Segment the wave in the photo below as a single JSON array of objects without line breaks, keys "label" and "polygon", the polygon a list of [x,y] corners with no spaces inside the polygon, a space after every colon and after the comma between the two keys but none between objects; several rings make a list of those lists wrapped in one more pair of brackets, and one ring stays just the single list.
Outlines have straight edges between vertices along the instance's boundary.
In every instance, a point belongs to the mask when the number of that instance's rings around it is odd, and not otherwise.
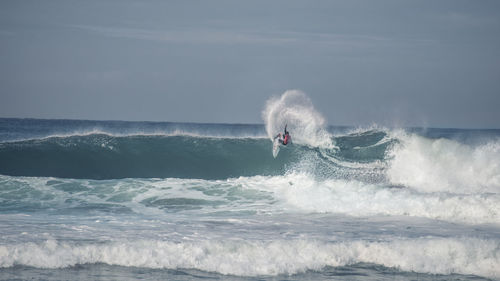
[{"label": "wave", "polygon": [[18,176],[52,177],[86,179],[151,178],[178,178],[221,179],[256,176],[275,176],[290,173],[307,173],[319,179],[354,180],[372,184],[405,187],[421,192],[448,192],[460,194],[500,193],[500,140],[493,138],[477,143],[469,144],[446,138],[430,138],[413,133],[385,130],[368,130],[330,137],[336,148],[313,147],[295,143],[282,149],[277,159],[272,157],[270,140],[259,137],[213,137],[178,135],[131,135],[119,136],[104,134],[75,135],[0,143],[0,174]]},{"label": "wave", "polygon": [[354,240],[350,241],[324,242],[305,240],[276,240],[272,241],[212,240],[174,242],[153,240],[119,241],[95,244],[87,243],[75,243],[52,240],[36,243],[32,242],[0,246],[0,267],[11,267],[15,265],[22,265],[43,268],[61,268],[84,264],[101,263],[131,267],[182,269],[193,269],[230,275],[247,276],[263,276],[300,273],[309,270],[320,270],[328,265],[334,267],[362,263],[371,263],[408,271],[437,274],[471,274],[493,278],[500,278],[500,244],[498,240],[472,238],[431,238],[406,239],[387,241],[372,241]]},{"label": "wave", "polygon": [[222,138],[182,136],[144,135],[119,137],[101,134],[92,134],[79,136],[56,137],[7,143],[0,143],[0,173],[8,175],[23,176],[49,176],[67,178],[111,179],[116,178],[164,178],[168,177],[213,179],[257,175],[274,175],[282,173],[286,170],[286,163],[293,162],[300,156],[300,147],[292,147],[283,150],[280,156],[280,162],[273,159],[271,153],[271,144],[268,140],[255,138]]},{"label": "wave", "polygon": [[[377,143],[386,134],[368,133],[362,136],[351,136],[336,138],[343,150],[327,149],[302,145],[295,143],[282,149],[277,160],[272,157],[272,144],[269,140],[259,137],[252,138],[244,137],[213,137],[185,135],[129,135],[121,136],[91,133],[82,135],[56,136],[38,139],[0,143],[0,174],[17,176],[39,176],[69,178],[102,179],[129,178],[187,178],[220,179],[243,176],[266,175],[279,175],[291,170],[314,166],[316,170],[323,170],[325,175],[337,168],[359,162],[367,163],[383,159],[387,142]],[[355,148],[348,142],[356,142]]]}]

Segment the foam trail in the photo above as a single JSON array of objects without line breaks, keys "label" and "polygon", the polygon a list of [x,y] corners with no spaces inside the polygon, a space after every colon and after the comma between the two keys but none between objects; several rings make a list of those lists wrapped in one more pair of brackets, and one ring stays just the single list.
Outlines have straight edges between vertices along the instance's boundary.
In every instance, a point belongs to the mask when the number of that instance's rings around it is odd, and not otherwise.
[{"label": "foam trail", "polygon": [[331,242],[300,240],[249,241],[235,240],[215,241],[209,240],[181,242],[150,240],[128,241],[118,241],[109,243],[89,244],[79,244],[49,240],[39,243],[28,242],[14,245],[0,246],[0,267],[11,267],[15,265],[22,265],[40,268],[63,268],[86,263],[103,263],[114,265],[150,268],[166,268],[170,269],[189,268],[218,273],[245,276],[256,276],[300,273],[309,270],[320,270],[326,266],[341,266],[359,263],[374,263],[403,270],[437,274],[474,274],[494,278],[500,277],[500,244],[498,240],[471,238],[418,238],[387,241],[367,241],[359,240]]},{"label": "foam trail", "polygon": [[474,146],[464,144],[448,139],[430,139],[413,134],[401,134],[398,138],[402,142],[391,150],[389,155],[392,159],[387,174],[390,181],[396,184],[402,184],[423,192],[447,192],[473,194],[471,193],[500,193],[500,142],[494,141],[485,144]]},{"label": "foam trail", "polygon": [[273,139],[279,132],[282,132],[286,124],[288,124],[287,128],[291,135],[294,143],[304,144],[317,147],[317,146],[329,148],[334,147],[331,136],[326,130],[326,122],[319,112],[316,111],[310,99],[302,92],[298,90],[288,90],[279,97],[274,97],[268,100],[262,114],[266,129],[269,138]]}]

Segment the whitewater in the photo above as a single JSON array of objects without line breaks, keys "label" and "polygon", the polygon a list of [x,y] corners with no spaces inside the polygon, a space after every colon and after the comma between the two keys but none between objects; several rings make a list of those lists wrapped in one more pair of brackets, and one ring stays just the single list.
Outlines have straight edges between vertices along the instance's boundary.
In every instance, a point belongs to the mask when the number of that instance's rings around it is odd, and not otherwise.
[{"label": "whitewater", "polygon": [[[70,280],[79,279],[106,280],[162,279],[175,280],[203,280],[207,278],[225,280],[392,280],[500,280],[500,130],[417,128],[386,128],[378,126],[363,128],[329,126],[308,97],[300,91],[288,91],[267,101],[262,110],[263,124],[201,124],[193,123],[20,119],[0,118],[0,280]],[[292,136],[292,144],[282,148],[275,159],[272,155],[272,138],[286,126]]]}]

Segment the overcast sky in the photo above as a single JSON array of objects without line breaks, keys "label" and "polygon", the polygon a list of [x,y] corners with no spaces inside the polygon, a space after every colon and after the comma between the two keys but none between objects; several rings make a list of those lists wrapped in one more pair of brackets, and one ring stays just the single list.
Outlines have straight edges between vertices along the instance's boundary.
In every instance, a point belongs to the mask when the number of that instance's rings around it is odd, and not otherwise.
[{"label": "overcast sky", "polygon": [[324,1],[186,1],[84,0],[38,1],[4,0],[0,2],[0,117],[12,117],[241,123],[262,123],[261,112],[267,99],[288,89],[299,89],[305,92],[330,125],[366,125],[480,128],[500,128],[500,1],[459,0],[381,1],[368,0]]}]

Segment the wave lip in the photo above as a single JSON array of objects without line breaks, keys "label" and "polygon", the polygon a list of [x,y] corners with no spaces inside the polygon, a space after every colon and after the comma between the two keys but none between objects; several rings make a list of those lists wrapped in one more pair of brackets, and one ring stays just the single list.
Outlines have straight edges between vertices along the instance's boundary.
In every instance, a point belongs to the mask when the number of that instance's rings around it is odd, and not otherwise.
[{"label": "wave lip", "polygon": [[150,240],[111,242],[102,244],[78,244],[50,240],[40,243],[28,243],[0,246],[0,267],[4,268],[19,265],[31,266],[39,268],[63,268],[81,264],[103,263],[114,265],[151,268],[186,269],[195,269],[229,275],[248,276],[259,276],[300,273],[309,270],[320,270],[326,266],[336,267],[361,263],[372,263],[407,271],[437,274],[472,274],[492,278],[500,278],[500,242],[496,240],[489,240],[473,238],[418,238],[413,239],[386,241],[342,241],[330,243],[305,240],[253,241],[203,241],[177,242]]}]

